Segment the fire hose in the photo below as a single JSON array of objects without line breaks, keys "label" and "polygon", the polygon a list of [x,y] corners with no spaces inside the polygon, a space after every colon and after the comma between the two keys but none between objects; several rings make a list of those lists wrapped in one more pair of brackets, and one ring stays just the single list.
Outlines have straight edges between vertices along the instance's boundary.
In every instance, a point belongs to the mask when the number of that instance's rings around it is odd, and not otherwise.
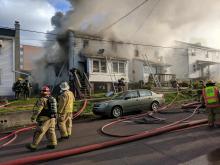
[{"label": "fire hose", "polygon": [[[34,125],[27,127],[16,130],[9,134],[1,138],[0,137],[0,142],[9,138],[13,136],[14,136],[11,140],[7,142],[0,146],[0,148],[4,147],[10,144],[11,143],[15,140],[16,140],[17,136],[18,133],[25,132],[33,129],[37,127]],[[78,112],[74,114],[72,119],[74,119],[78,117],[84,110],[85,109],[87,104],[87,100],[85,100],[82,107]]]},{"label": "fire hose", "polygon": [[[207,124],[207,119],[203,119],[189,122],[185,123],[180,123],[183,121],[187,120],[194,115],[194,113],[188,117],[181,120],[165,126],[160,128],[154,129],[150,131],[146,131],[133,135],[115,140],[108,141],[101,143],[94,144],[86,146],[71,149],[55,152],[42,154],[40,155],[26,157],[15,160],[10,161],[3,163],[2,164],[2,165],[15,164],[27,164],[34,163],[42,161],[46,161],[60,158],[72,155],[75,155],[87,152],[105,148],[113,146],[130,142],[157,135],[167,132],[171,131],[184,129],[186,128],[190,128],[198,126],[202,124],[203,126],[206,122]],[[194,111],[195,112],[197,111],[197,107]],[[125,119],[119,119],[122,120],[127,120]]]},{"label": "fire hose", "polygon": [[[147,113],[143,114],[134,116],[121,119],[117,120],[114,121],[105,125],[101,128],[101,132],[106,135],[116,137],[124,137],[133,136],[139,134],[139,133],[132,134],[126,135],[121,135],[117,134],[109,133],[106,131],[105,130],[106,128],[111,126],[117,123],[124,121],[130,120],[135,118],[139,118],[143,116],[146,116]],[[164,128],[178,124],[187,120],[193,117],[198,110],[200,106],[201,105],[197,105],[197,107],[196,107],[191,115],[185,118],[172,123],[159,128],[159,129]],[[147,130],[146,132],[148,132]]]},{"label": "fire hose", "polygon": [[134,141],[158,135],[163,133],[172,131],[189,127],[197,126],[198,125],[207,123],[207,119],[200,119],[202,120],[191,121],[193,122],[184,123],[158,129],[152,130],[153,131],[142,132],[136,135],[121,138],[104,142],[80,147],[61,151],[54,152],[31,156],[26,157],[2,163],[0,165],[15,165],[31,164],[44,161],[48,161],[51,160],[80,154],[97,150],[102,149],[113,146],[123,144]]}]

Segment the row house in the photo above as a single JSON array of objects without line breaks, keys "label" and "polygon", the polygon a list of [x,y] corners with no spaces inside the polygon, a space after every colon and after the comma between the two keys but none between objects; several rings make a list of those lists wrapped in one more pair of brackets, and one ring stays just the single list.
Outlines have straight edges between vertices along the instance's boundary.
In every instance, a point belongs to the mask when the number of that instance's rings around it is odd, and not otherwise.
[{"label": "row house", "polygon": [[171,61],[172,65],[169,70],[173,73],[175,73],[178,79],[208,79],[213,78],[216,80],[218,74],[217,72],[220,65],[220,51],[217,49],[212,48],[203,46],[200,43],[194,44],[184,42],[176,41],[175,43],[176,49],[173,49],[170,53],[170,57],[166,59],[170,61]]},{"label": "row house", "polygon": [[1,28],[0,29],[0,96],[9,96],[13,95],[12,86],[15,81],[19,76],[18,71],[19,73],[19,57],[20,51],[19,53],[20,41],[20,36],[19,31],[20,27],[19,22],[16,21],[15,24],[15,29]]}]

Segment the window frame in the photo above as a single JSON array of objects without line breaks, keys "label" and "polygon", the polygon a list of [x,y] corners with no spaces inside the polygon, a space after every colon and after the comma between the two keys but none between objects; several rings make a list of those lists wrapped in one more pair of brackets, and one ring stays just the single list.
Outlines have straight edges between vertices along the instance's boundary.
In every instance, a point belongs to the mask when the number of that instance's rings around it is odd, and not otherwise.
[{"label": "window frame", "polygon": [[[114,73],[121,74],[125,74],[126,72],[126,62],[124,61],[112,61],[112,72]],[[120,71],[121,67],[120,69],[120,64],[123,64],[123,72]],[[115,70],[114,67],[114,63],[117,64],[117,68]],[[117,71],[116,72],[116,70],[117,70]]]},{"label": "window frame", "polygon": [[[107,73],[107,61],[106,60],[98,59],[92,59],[92,73]],[[98,71],[94,71],[94,63],[95,61],[98,62]],[[105,62],[105,68],[103,71],[103,67],[104,65],[101,64],[104,64]]]}]

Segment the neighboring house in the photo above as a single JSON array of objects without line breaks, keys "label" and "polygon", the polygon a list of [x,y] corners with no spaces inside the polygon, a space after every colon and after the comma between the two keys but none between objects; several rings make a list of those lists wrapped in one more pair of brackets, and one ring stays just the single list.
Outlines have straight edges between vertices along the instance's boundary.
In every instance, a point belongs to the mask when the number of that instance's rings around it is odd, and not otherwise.
[{"label": "neighboring house", "polygon": [[32,71],[34,67],[34,63],[41,58],[42,58],[45,52],[45,49],[42,47],[27,45],[21,45],[20,48],[20,69],[24,71],[30,72]]},{"label": "neighboring house", "polygon": [[[17,67],[19,64],[17,60],[19,56],[18,49],[17,50],[19,43],[19,33],[14,29],[0,28],[0,96],[9,96],[13,95],[12,89],[13,83],[14,83],[16,79],[16,75],[15,71],[17,70]],[[19,26],[19,23],[17,22],[16,21],[15,26]]]},{"label": "neighboring house", "polygon": [[217,76],[216,70],[216,66],[218,69],[220,62],[220,54],[219,50],[203,46],[199,43],[197,44],[193,44],[184,42],[176,41],[176,45],[175,45],[177,49],[173,49],[170,53],[171,56],[166,59],[171,62],[172,66],[170,67],[170,71],[176,75],[178,79],[207,79],[212,78],[215,73]]}]

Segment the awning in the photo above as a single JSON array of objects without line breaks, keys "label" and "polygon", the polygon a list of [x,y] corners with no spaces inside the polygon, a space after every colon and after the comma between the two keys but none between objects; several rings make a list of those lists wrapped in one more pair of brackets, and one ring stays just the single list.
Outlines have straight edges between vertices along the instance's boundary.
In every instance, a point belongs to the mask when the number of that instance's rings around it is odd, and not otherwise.
[{"label": "awning", "polygon": [[197,62],[197,65],[204,66],[208,66],[218,64],[220,64],[219,62],[208,61],[200,60],[195,61]]}]

